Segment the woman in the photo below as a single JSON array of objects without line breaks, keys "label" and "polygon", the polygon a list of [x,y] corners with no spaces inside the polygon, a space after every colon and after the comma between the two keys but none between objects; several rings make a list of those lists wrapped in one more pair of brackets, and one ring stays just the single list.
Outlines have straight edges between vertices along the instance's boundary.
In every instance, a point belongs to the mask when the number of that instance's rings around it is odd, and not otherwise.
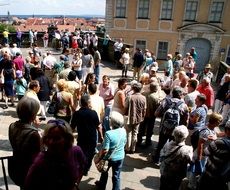
[{"label": "woman", "polygon": [[105,131],[110,130],[109,121],[110,111],[111,113],[113,103],[114,95],[114,89],[111,83],[110,82],[110,78],[106,75],[105,74],[102,78],[103,83],[99,85],[99,96],[101,96],[103,98],[105,107],[105,113],[102,125],[104,130]]},{"label": "woman", "polygon": [[76,75],[75,71],[70,71],[68,75],[68,81],[66,81],[67,85],[67,89],[69,93],[70,92],[73,96],[74,106],[74,110],[76,110],[78,106],[78,102],[80,98],[80,85],[78,80],[76,80],[77,75]]},{"label": "woman", "polygon": [[123,115],[124,115],[125,111],[125,100],[126,96],[125,91],[127,84],[127,80],[123,78],[120,78],[118,81],[118,87],[115,91],[114,96],[114,102],[112,107],[112,111],[116,111]]},{"label": "woman", "polygon": [[87,74],[93,71],[93,67],[92,69],[94,62],[93,57],[90,53],[88,49],[89,48],[84,48],[83,50],[83,54],[81,58],[82,60],[82,80],[85,81],[86,79]]},{"label": "woman", "polygon": [[23,97],[18,103],[16,110],[19,120],[9,125],[9,140],[13,150],[13,157],[9,159],[8,164],[8,169],[9,175],[16,185],[20,186],[22,190],[24,187],[24,181],[28,171],[34,159],[40,151],[41,145],[41,141],[38,129],[34,126],[33,122],[37,123],[36,122],[36,116],[40,108],[40,104],[35,99],[27,97],[27,98]]},{"label": "woman", "polygon": [[203,94],[198,94],[195,100],[196,107],[195,108],[191,110],[191,112],[189,116],[189,120],[188,129],[192,132],[197,129],[201,128],[205,126],[205,123],[207,115],[208,109],[206,105],[205,104],[206,100],[206,96]]},{"label": "woman", "polygon": [[53,190],[51,189],[60,190],[73,190],[76,185],[77,187],[81,180],[86,161],[84,154],[79,146],[73,146],[74,138],[70,127],[68,123],[61,119],[49,120],[43,134],[42,141],[44,147],[44,151],[40,152],[36,158],[33,164],[30,168],[27,175],[25,182],[25,190]]},{"label": "woman", "polygon": [[129,66],[130,61],[129,48],[125,48],[124,53],[123,53],[121,58],[123,66],[122,71],[122,77],[127,77],[128,66]]},{"label": "woman", "polygon": [[14,106],[14,91],[13,86],[15,77],[15,70],[13,66],[13,63],[11,59],[9,54],[8,53],[4,53],[3,56],[3,60],[1,62],[2,65],[1,66],[4,78],[4,90],[6,98],[5,99],[5,107],[4,105],[3,109],[7,109],[8,107],[8,100],[9,98],[11,102],[11,106]]},{"label": "woman", "polygon": [[95,74],[93,73],[88,73],[85,80],[84,84],[82,86],[81,90],[81,94],[85,94],[88,93],[88,85],[91,84],[95,84],[96,78]]},{"label": "woman", "polygon": [[101,159],[106,159],[110,158],[108,168],[106,172],[102,172],[101,175],[100,180],[95,182],[95,183],[99,188],[101,190],[105,190],[108,178],[108,172],[111,166],[112,168],[112,174],[113,190],[120,190],[120,173],[122,168],[123,162],[123,160],[125,156],[124,147],[126,143],[126,132],[124,128],[123,129],[124,123],[123,115],[117,112],[112,112],[110,118],[111,126],[113,130],[110,130],[105,133],[105,136],[102,149],[100,151],[98,159],[96,160],[95,161],[96,165]]},{"label": "woman", "polygon": [[188,135],[188,131],[186,126],[183,125],[176,127],[173,132],[173,134],[174,140],[170,141],[166,143],[161,151],[160,158],[161,161],[160,170],[161,175],[160,180],[160,190],[178,190],[182,180],[186,175],[187,167],[188,163],[190,163],[192,159],[192,147],[190,146],[185,145],[185,139],[186,139]]},{"label": "woman", "polygon": [[75,108],[74,107],[73,95],[69,92],[67,90],[67,84],[65,80],[64,79],[60,79],[57,83],[57,85],[59,92],[57,92],[57,96],[58,102],[57,110],[54,116],[57,118],[62,119],[68,122],[69,124],[72,114],[72,110],[73,112]]},{"label": "woman", "polygon": [[77,51],[75,55],[73,56],[72,69],[72,70],[76,72],[77,78],[78,76],[79,81],[82,81],[82,61],[81,57],[82,57],[81,49],[78,48],[76,51]]}]

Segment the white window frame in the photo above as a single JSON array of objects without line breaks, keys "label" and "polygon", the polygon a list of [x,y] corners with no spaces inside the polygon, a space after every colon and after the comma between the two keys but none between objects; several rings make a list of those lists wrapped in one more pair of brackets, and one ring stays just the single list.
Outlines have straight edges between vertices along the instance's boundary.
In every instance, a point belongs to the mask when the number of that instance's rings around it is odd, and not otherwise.
[{"label": "white window frame", "polygon": [[126,16],[126,10],[127,4],[127,0],[116,0],[115,9],[115,17],[118,18],[125,18]]},{"label": "white window frame", "polygon": [[[149,10],[150,6],[151,8],[150,4],[150,0],[139,0],[138,3],[138,19],[148,19],[149,17],[150,8]],[[149,3],[146,5],[145,2]],[[144,12],[146,11],[147,13]],[[143,1],[143,5],[142,3]]]},{"label": "white window frame", "polygon": [[[220,1],[221,0],[215,0],[214,2],[213,0],[210,6],[209,18],[209,22],[218,23],[220,23],[222,20],[224,8],[225,2],[224,0]],[[218,3],[216,4],[222,4],[223,6],[222,5],[222,10],[213,10],[213,8],[214,4]],[[212,14],[214,14],[213,18],[212,19]]]},{"label": "white window frame", "polygon": [[[167,41],[158,41],[157,44],[157,59],[162,60],[166,60],[169,49],[169,42]],[[167,43],[167,50],[165,50],[164,49],[165,53],[163,53],[163,50],[160,52],[161,54],[166,54],[165,55],[161,55],[161,57],[159,57],[159,45],[161,43]]]},{"label": "white window frame", "polygon": [[[173,12],[174,0],[162,0],[161,5],[161,20],[172,20],[173,14]],[[172,4],[171,9],[168,8],[168,3],[171,2]],[[169,17],[168,18],[168,14],[170,14],[170,13],[166,13],[169,11],[171,11],[171,14]],[[164,3],[166,3],[167,7],[165,10],[164,6]],[[164,14],[165,12],[165,16]]]},{"label": "white window frame", "polygon": [[[198,5],[199,2],[196,0],[187,0],[186,2],[185,9],[184,20],[187,21],[195,21],[197,17]],[[193,6],[189,6],[188,3],[196,3],[196,9],[193,10]],[[192,14],[194,14],[193,17],[194,18],[191,18]],[[187,18],[187,14],[188,12],[189,16]]]},{"label": "white window frame", "polygon": [[[135,42],[135,48],[140,48],[144,53],[145,48],[146,50],[147,44],[147,40],[143,39],[136,39]],[[138,42],[144,42],[144,44],[139,46],[137,46]],[[142,47],[143,47],[143,48],[142,49]]]}]

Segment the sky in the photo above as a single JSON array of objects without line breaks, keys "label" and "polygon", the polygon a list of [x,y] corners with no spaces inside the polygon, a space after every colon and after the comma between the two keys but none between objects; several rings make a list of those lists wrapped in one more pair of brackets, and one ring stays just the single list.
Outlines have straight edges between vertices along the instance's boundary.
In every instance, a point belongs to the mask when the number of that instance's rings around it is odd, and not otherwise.
[{"label": "sky", "polygon": [[105,15],[105,1],[107,0],[0,0],[0,15],[7,15],[8,10],[9,11],[11,15],[30,15],[34,14],[35,15],[39,14],[52,15]]}]

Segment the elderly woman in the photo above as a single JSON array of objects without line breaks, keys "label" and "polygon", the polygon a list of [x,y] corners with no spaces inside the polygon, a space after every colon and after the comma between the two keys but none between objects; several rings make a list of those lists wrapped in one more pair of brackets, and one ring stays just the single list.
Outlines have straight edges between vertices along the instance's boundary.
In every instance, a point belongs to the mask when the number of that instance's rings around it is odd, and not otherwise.
[{"label": "elderly woman", "polygon": [[41,143],[41,139],[37,128],[34,127],[33,123],[40,108],[39,102],[32,98],[28,97],[23,97],[19,102],[16,109],[19,120],[9,125],[9,140],[13,149],[13,157],[9,159],[8,164],[8,169],[9,175],[16,185],[20,186],[22,190],[24,187],[24,181],[28,171],[34,159],[40,151]]},{"label": "elderly woman", "polygon": [[53,189],[58,190],[73,190],[76,185],[77,187],[81,180],[86,161],[84,154],[79,146],[73,146],[74,139],[71,128],[67,122],[58,118],[57,120],[49,120],[43,134],[42,140],[44,148],[44,151],[40,152],[36,158],[33,164],[30,168],[27,176],[25,182],[25,190],[49,190]]},{"label": "elderly woman", "polygon": [[169,141],[166,143],[161,151],[160,159],[161,161],[160,171],[161,175],[160,180],[160,190],[178,190],[181,182],[182,180],[186,175],[187,168],[187,164],[191,162],[193,153],[192,152],[192,147],[190,146],[185,145],[185,139],[186,139],[188,135],[188,131],[186,126],[182,125],[180,125],[174,129],[173,134],[174,139],[173,141]]},{"label": "elderly woman", "polygon": [[55,114],[55,118],[63,119],[64,120],[68,122],[70,122],[71,116],[72,116],[72,112],[75,110],[73,96],[70,92],[68,92],[67,88],[67,84],[65,80],[66,79],[61,79],[57,82],[57,86],[59,91],[57,93],[57,99],[58,103],[57,110]]},{"label": "elderly woman", "polygon": [[105,190],[108,178],[108,172],[110,167],[112,167],[112,174],[113,190],[120,190],[120,173],[122,168],[123,162],[123,160],[125,156],[124,147],[126,143],[126,132],[124,128],[123,129],[124,124],[124,120],[123,115],[117,112],[111,112],[110,120],[112,129],[106,132],[105,135],[102,149],[100,151],[100,157],[94,162],[96,163],[100,161],[102,159],[109,159],[109,166],[107,171],[106,172],[102,172],[101,175],[100,180],[95,182],[95,183],[99,188],[101,190]]}]

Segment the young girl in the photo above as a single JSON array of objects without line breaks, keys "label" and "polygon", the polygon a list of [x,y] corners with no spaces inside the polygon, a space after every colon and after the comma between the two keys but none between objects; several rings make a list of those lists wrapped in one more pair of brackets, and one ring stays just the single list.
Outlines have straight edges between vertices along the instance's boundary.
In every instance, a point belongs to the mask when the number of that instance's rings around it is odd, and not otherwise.
[{"label": "young girl", "polygon": [[16,73],[16,81],[15,79],[14,84],[16,92],[18,99],[19,100],[23,97],[27,89],[27,83],[22,74],[22,71],[21,70],[17,70]]}]

